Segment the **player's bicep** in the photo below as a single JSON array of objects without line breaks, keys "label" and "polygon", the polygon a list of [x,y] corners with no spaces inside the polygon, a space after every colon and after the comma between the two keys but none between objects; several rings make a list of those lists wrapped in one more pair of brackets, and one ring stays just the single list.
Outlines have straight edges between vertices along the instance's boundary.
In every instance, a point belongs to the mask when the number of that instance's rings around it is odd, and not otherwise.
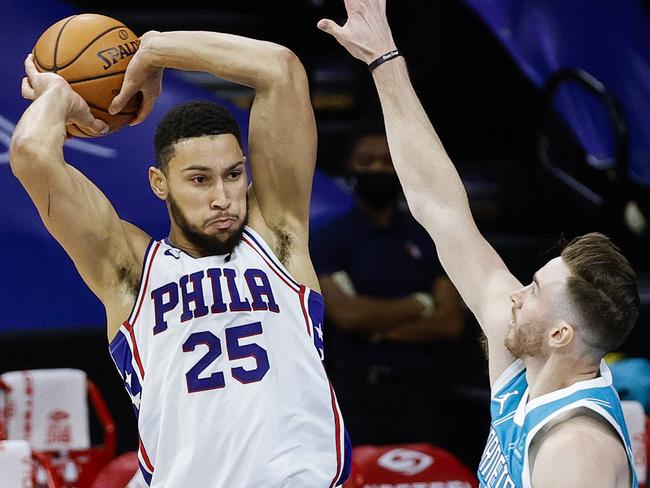
[{"label": "player's bicep", "polygon": [[316,147],[316,125],[306,75],[302,66],[295,56],[289,51],[284,58],[286,75],[283,79],[257,91],[251,110],[249,128],[249,156],[256,196],[265,218],[270,224],[281,225],[286,218],[292,218],[306,226],[308,222],[312,180],[315,167]]},{"label": "player's bicep", "polygon": [[60,170],[47,173],[39,183],[25,186],[36,206],[42,220],[48,230],[67,252],[85,281],[97,295],[101,295],[108,284],[114,280],[115,269],[121,255],[129,255],[126,235],[123,225],[112,205],[101,191],[88,179],[74,167],[66,164]]}]

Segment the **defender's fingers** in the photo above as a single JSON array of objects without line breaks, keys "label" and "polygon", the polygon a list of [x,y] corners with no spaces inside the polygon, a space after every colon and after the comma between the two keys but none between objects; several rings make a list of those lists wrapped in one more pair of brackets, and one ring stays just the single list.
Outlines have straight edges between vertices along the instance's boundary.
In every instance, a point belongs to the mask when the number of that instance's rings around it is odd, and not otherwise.
[{"label": "defender's fingers", "polygon": [[337,39],[339,37],[342,27],[333,21],[329,19],[321,19],[317,24],[317,28],[331,35]]}]

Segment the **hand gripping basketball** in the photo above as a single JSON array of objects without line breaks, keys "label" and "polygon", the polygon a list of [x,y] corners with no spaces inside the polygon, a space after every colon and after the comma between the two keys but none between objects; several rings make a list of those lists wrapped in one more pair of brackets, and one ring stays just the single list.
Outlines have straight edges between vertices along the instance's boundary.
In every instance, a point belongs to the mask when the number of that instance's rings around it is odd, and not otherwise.
[{"label": "hand gripping basketball", "polygon": [[73,124],[85,133],[96,135],[100,135],[108,132],[109,128],[106,123],[94,117],[90,109],[83,99],[71,89],[70,85],[61,77],[53,73],[42,73],[38,71],[33,61],[33,55],[29,54],[25,60],[24,65],[27,76],[23,78],[21,88],[21,93],[23,97],[29,100],[35,100],[49,90],[57,90],[56,96],[67,100],[69,109],[66,120],[68,124]]},{"label": "hand gripping basketball", "polygon": [[137,125],[147,117],[152,110],[156,99],[161,93],[162,84],[163,68],[155,66],[150,55],[151,46],[160,32],[154,31],[149,31],[140,38],[140,47],[127,67],[120,93],[114,98],[109,108],[109,113],[113,114],[121,111],[136,94],[140,93],[142,97],[141,105],[136,116],[128,125]]},{"label": "hand gripping basketball", "polygon": [[[93,115],[108,124],[110,133],[116,131],[134,119],[140,105],[140,94],[133,96],[118,114],[109,114],[108,107],[115,95],[119,93],[127,66],[139,47],[139,41],[136,35],[118,20],[98,14],[80,14],[63,19],[49,27],[39,38],[33,49],[34,64],[39,71],[53,72],[64,78],[87,103]],[[72,123],[68,128],[69,134],[81,137],[93,137],[97,134],[89,133]]]}]

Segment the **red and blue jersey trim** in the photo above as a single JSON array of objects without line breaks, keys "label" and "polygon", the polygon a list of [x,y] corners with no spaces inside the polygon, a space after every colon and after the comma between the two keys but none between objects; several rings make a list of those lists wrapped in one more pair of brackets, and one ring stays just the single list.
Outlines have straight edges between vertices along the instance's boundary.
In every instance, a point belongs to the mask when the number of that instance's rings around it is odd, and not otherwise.
[{"label": "red and blue jersey trim", "polygon": [[330,485],[330,488],[341,485],[349,478],[351,470],[352,448],[349,436],[344,426],[342,417],[331,382],[330,384],[330,391],[335,424],[335,436],[337,464],[336,473]]},{"label": "red and blue jersey trim", "polygon": [[[109,352],[124,382],[127,391],[133,403],[136,419],[139,419],[139,400],[142,394],[145,375],[145,371],[138,347],[134,328],[140,313],[148,287],[153,262],[160,247],[160,242],[151,240],[145,253],[141,275],[141,287],[128,319],[124,321],[116,335],[109,344]],[[138,457],[139,467],[146,482],[150,486],[154,468],[140,438],[139,442]]]},{"label": "red and blue jersey trim", "polygon": [[149,245],[145,254],[141,276],[141,285],[140,292],[135,303],[132,311],[125,323],[131,324],[132,328],[134,326],[140,313],[149,283],[149,280],[153,262],[160,248],[161,244],[160,242],[152,240]]},{"label": "red and blue jersey trim", "polygon": [[264,245],[259,241],[262,239],[255,235],[248,229],[244,229],[242,240],[247,244],[263,255],[262,257],[273,270],[278,274],[285,283],[298,293],[301,286],[302,285],[292,278],[283,266],[277,260],[273,253],[268,251]]},{"label": "red and blue jersey trim", "polygon": [[151,482],[155,469],[150,460],[143,443],[140,437],[138,437],[139,442],[138,457],[138,461],[139,467],[145,481],[149,485],[151,485]]},{"label": "red and blue jersey trim", "polygon": [[[134,328],[136,322],[141,310],[149,283],[150,275],[154,259],[160,247],[160,243],[152,240],[149,244],[145,253],[141,278],[141,287],[129,317],[122,325],[118,332],[109,345],[109,350],[114,362],[124,381],[126,382],[129,374],[135,374],[141,386],[144,380],[145,374],[143,363],[138,348]],[[127,390],[131,394],[135,394],[128,387],[131,386],[127,384]]]},{"label": "red and blue jersey trim", "polygon": [[[336,457],[336,470],[330,484],[330,488],[341,485],[348,479],[351,469],[351,456],[352,452],[351,443],[347,431],[344,426],[343,420],[332,385],[329,383],[331,402],[335,433],[334,438]],[[300,302],[308,333],[312,339],[322,362],[324,355],[323,331],[324,301],[321,295],[306,287],[301,285],[300,290]]]}]

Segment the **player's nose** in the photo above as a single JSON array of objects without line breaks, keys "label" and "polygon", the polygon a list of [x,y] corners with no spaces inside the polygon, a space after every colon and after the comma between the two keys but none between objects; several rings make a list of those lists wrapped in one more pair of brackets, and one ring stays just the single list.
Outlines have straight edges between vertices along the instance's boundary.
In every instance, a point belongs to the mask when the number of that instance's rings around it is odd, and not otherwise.
[{"label": "player's nose", "polygon": [[212,192],[210,205],[212,209],[225,210],[229,208],[231,202],[227,194],[226,194],[224,186],[222,182],[218,182],[214,187]]}]

